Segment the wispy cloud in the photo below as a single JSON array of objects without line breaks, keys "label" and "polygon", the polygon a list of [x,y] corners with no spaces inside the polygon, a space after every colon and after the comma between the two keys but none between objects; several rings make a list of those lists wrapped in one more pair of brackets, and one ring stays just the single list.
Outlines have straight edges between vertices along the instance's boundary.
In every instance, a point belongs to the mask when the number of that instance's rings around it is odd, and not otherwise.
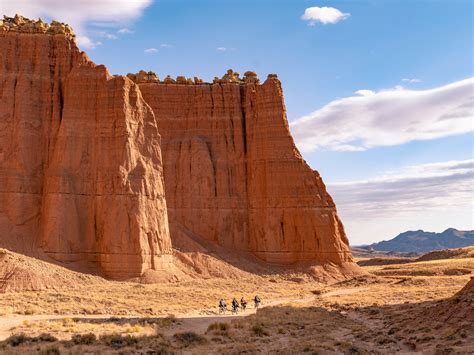
[{"label": "wispy cloud", "polygon": [[375,92],[371,90],[363,89],[359,90],[358,90],[354,93],[362,96],[371,96],[375,95]]},{"label": "wispy cloud", "polygon": [[101,31],[103,32],[98,32],[98,35],[103,38],[110,40],[114,40],[118,38],[118,36],[107,32],[105,32]]},{"label": "wispy cloud", "polygon": [[329,184],[328,188],[334,199],[344,222],[353,238],[353,242],[368,242],[394,236],[408,229],[417,229],[424,228],[432,230],[437,228],[441,230],[450,227],[472,228],[472,211],[474,207],[474,160],[460,160],[410,166],[369,180]]},{"label": "wispy cloud", "polygon": [[355,96],[335,100],[318,110],[291,123],[290,127],[298,146],[304,151],[325,150],[348,151],[356,151],[365,150],[379,146],[387,146],[403,144],[415,140],[428,140],[473,131],[472,119],[474,112],[474,78],[471,78],[429,90],[409,90],[399,86],[392,89],[379,91],[365,90],[358,90]]},{"label": "wispy cloud", "polygon": [[152,0],[103,0],[99,1],[81,0],[24,0],[20,1],[2,1],[2,13],[12,16],[16,13],[20,13],[27,17],[34,18],[42,17],[48,19],[55,19],[60,21],[69,23],[73,28],[77,36],[77,41],[80,46],[84,48],[93,48],[100,44],[90,38],[90,27],[98,24],[116,26],[133,20],[139,17],[143,12],[152,2]]},{"label": "wispy cloud", "polygon": [[404,78],[403,77],[402,82],[415,83],[419,83],[423,80],[421,80],[417,78]]},{"label": "wispy cloud", "polygon": [[132,34],[135,32],[127,28],[122,28],[118,30],[117,33],[122,34]]},{"label": "wispy cloud", "polygon": [[227,48],[225,47],[217,47],[216,50],[222,52],[228,51],[227,50]]},{"label": "wispy cloud", "polygon": [[410,166],[404,168],[373,179],[330,184],[329,187],[338,205],[339,209],[344,210],[346,215],[354,217],[364,215],[372,217],[380,215],[422,211],[428,209],[444,209],[450,206],[460,206],[472,203],[474,188],[474,160],[463,160],[461,161],[451,161]]},{"label": "wispy cloud", "polygon": [[149,54],[157,53],[158,51],[158,49],[156,48],[148,48],[144,50],[144,53]]},{"label": "wispy cloud", "polygon": [[314,26],[318,22],[325,24],[335,24],[340,21],[347,19],[351,15],[348,13],[344,13],[337,9],[332,7],[309,7],[311,8],[306,8],[304,13],[300,18],[305,21],[309,21],[307,25]]},{"label": "wispy cloud", "polygon": [[163,43],[159,45],[161,46],[159,47],[164,48],[173,48],[174,46],[170,44],[166,43]]}]

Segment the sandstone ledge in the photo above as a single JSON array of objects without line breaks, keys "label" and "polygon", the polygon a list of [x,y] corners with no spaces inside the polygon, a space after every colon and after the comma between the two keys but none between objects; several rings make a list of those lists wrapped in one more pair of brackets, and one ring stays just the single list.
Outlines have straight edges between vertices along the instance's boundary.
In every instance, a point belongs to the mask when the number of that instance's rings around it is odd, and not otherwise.
[{"label": "sandstone ledge", "polygon": [[49,24],[39,19],[37,21],[26,18],[17,14],[13,17],[4,16],[2,21],[0,19],[0,33],[5,32],[24,33],[35,34],[33,33],[42,34],[46,34],[53,35],[60,34],[64,35],[69,38],[75,38],[75,35],[71,27],[67,24],[59,22],[54,20]]},{"label": "sandstone ledge", "polygon": [[[232,69],[228,69],[226,73],[221,78],[215,77],[213,82],[206,82],[198,77],[191,78],[187,78],[184,76],[177,76],[175,80],[168,74],[162,81],[155,72],[142,70],[137,73],[128,73],[127,77],[138,84],[145,84],[149,83],[156,84],[165,84],[169,85],[173,84],[178,85],[202,85],[225,84],[235,84],[239,85],[252,84],[260,85],[260,81],[256,73],[252,71],[245,72],[242,78],[238,72],[234,72]],[[278,80],[277,74],[269,74],[266,80]]]}]

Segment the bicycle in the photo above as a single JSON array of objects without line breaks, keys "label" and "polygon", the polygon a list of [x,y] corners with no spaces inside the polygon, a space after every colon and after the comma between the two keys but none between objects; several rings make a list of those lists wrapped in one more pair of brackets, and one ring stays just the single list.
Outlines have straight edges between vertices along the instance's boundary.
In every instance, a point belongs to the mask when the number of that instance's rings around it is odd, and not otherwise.
[{"label": "bicycle", "polygon": [[219,306],[219,314],[221,315],[226,313],[227,309],[227,307],[225,306]]},{"label": "bicycle", "polygon": [[232,310],[232,314],[236,315],[237,313],[238,315],[238,308],[240,307],[237,306],[235,307],[233,307]]}]

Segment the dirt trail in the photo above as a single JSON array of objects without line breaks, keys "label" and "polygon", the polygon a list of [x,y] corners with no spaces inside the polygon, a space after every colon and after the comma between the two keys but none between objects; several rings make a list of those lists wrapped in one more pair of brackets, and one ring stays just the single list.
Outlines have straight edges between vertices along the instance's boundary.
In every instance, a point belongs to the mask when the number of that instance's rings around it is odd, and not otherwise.
[{"label": "dirt trail", "polygon": [[338,289],[322,294],[321,297],[326,298],[326,297],[343,295],[347,295],[355,293],[359,293],[359,292],[367,290],[367,288],[345,288],[343,289]]},{"label": "dirt trail", "polygon": [[[215,310],[209,310],[184,313],[176,315],[177,323],[171,327],[163,330],[163,335],[172,335],[178,332],[192,331],[200,334],[204,334],[211,323],[218,322],[229,322],[235,319],[248,316],[255,313],[256,310],[253,305],[244,312],[240,312],[233,316],[229,310],[226,315],[218,315]],[[75,314],[59,315],[45,315],[15,315],[0,317],[0,341],[3,341],[11,335],[14,328],[20,325],[25,321],[30,322],[70,318],[79,319],[116,318],[139,319],[145,317],[135,316],[128,316],[105,314],[107,315],[79,315]],[[300,299],[281,299],[262,303],[260,308],[276,306],[287,303],[292,303],[307,304],[314,300],[316,296],[311,295]],[[321,296],[325,297],[341,295],[346,295],[363,291],[366,288],[344,288],[327,292]]]},{"label": "dirt trail", "polygon": [[[190,312],[176,315],[177,323],[169,328],[163,330],[163,335],[172,335],[179,332],[191,331],[202,334],[206,331],[209,325],[215,322],[229,322],[235,319],[256,313],[256,309],[252,307],[247,308],[246,312],[240,312],[235,315],[230,314],[230,310],[226,315],[219,315],[213,310]],[[31,322],[49,320],[55,320],[68,318],[81,319],[95,319],[99,318],[103,319],[112,318],[132,318],[137,319],[145,317],[135,316],[107,315],[15,315],[0,317],[0,341],[3,341],[11,335],[14,328],[20,325],[25,321]],[[309,304],[317,297],[312,295],[299,299],[281,299],[262,303],[261,308],[269,307],[289,303]],[[367,288],[349,288],[333,290],[320,296],[326,297],[356,293],[363,291]]]},{"label": "dirt trail", "polygon": [[[240,312],[235,315],[230,314],[230,310],[226,315],[217,315],[215,311],[206,311],[207,314],[203,314],[203,311],[198,311],[176,315],[178,323],[162,331],[164,335],[172,335],[179,332],[191,331],[202,334],[206,331],[209,325],[215,322],[228,322],[234,319],[247,316],[256,313],[256,308],[247,308],[246,312]],[[104,319],[115,317],[116,318],[139,319],[144,317],[116,316],[110,315],[15,315],[0,317],[0,341],[3,341],[11,335],[14,328],[20,325],[25,321],[32,322],[39,321],[65,319],[65,318],[84,319],[95,319],[99,318]],[[295,303],[308,303],[315,298],[313,296],[295,300],[289,299],[282,299],[268,302],[261,305],[260,308],[269,307],[278,305],[290,302]]]},{"label": "dirt trail", "polygon": [[[240,312],[235,315],[230,314],[230,310],[226,315],[220,315],[214,310],[199,311],[184,313],[176,315],[177,323],[171,327],[163,330],[163,335],[172,335],[178,332],[192,331],[201,334],[205,333],[209,324],[216,322],[229,322],[235,319],[248,316],[255,313],[256,309],[251,306],[244,312]],[[26,321],[30,322],[70,318],[79,319],[95,319],[99,318],[104,319],[115,317],[114,318],[140,319],[145,317],[135,316],[128,316],[105,314],[107,315],[79,315],[75,314],[59,315],[56,314],[52,315],[43,314],[41,315],[15,315],[0,317],[0,341],[7,339],[12,333],[13,329]],[[306,304],[314,300],[315,296],[311,295],[300,299],[281,299],[262,303],[261,308],[276,306],[287,303],[295,303]],[[359,292],[364,290],[364,288],[344,288],[331,291],[322,295],[322,297],[326,297],[340,295],[345,295]]]}]

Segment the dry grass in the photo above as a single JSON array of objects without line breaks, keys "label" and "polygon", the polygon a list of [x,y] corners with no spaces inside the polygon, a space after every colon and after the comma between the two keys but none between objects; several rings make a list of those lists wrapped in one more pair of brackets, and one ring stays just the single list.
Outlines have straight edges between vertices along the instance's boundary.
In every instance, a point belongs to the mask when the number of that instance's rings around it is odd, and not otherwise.
[{"label": "dry grass", "polygon": [[86,319],[64,318],[64,319],[40,321],[24,321],[21,325],[14,328],[12,334],[28,334],[31,336],[37,336],[44,333],[48,333],[60,339],[67,339],[71,338],[71,334],[85,334],[92,333],[98,336],[109,334],[119,334],[123,335],[130,334],[136,336],[151,335],[156,333],[157,327],[145,321],[112,319]]},{"label": "dry grass", "polygon": [[[61,292],[47,291],[0,295],[0,307],[8,304],[15,313],[24,312],[28,304],[36,313],[81,314],[107,313],[117,315],[138,315],[139,319],[126,318],[100,319],[78,322],[73,320],[27,322],[14,331],[34,336],[47,333],[60,339],[69,339],[74,335],[81,334],[80,339],[51,342],[21,338],[26,343],[18,346],[23,351],[55,347],[65,355],[78,350],[105,353],[120,349],[127,353],[145,353],[150,350],[166,353],[190,352],[195,353],[285,352],[302,353],[307,352],[368,353],[373,352],[392,353],[400,351],[425,351],[429,353],[474,352],[474,344],[472,322],[457,322],[453,324],[443,318],[450,315],[433,312],[442,304],[455,301],[443,301],[460,290],[469,280],[474,269],[474,258],[463,258],[390,265],[370,266],[363,268],[371,274],[328,286],[311,283],[291,282],[279,276],[263,277],[253,276],[246,280],[229,280],[215,279],[162,285],[140,285],[128,283],[117,283]],[[261,309],[255,314],[228,321],[215,317],[182,318],[178,316],[187,313],[207,315],[217,313],[217,299],[245,296],[249,301],[257,292],[267,305],[279,299],[282,304]],[[465,318],[474,316],[474,303],[465,310]],[[14,350],[12,346],[4,343],[0,348],[2,354]],[[177,316],[163,316],[171,313]]]},{"label": "dry grass", "polygon": [[287,281],[280,277],[262,277],[255,276],[246,280],[231,280],[219,279],[186,281],[169,284],[139,284],[123,282],[110,282],[104,285],[85,286],[75,289],[56,291],[49,290],[37,292],[31,291],[0,294],[0,309],[4,310],[8,309],[14,314],[24,314],[26,310],[31,310],[31,314],[47,314],[90,315],[105,314],[127,316],[160,316],[170,314],[179,314],[192,312],[206,314],[217,311],[218,300],[223,297],[229,301],[234,297],[238,299],[243,296],[250,301],[257,292],[264,301],[290,298],[295,299],[304,297],[313,285]]}]

